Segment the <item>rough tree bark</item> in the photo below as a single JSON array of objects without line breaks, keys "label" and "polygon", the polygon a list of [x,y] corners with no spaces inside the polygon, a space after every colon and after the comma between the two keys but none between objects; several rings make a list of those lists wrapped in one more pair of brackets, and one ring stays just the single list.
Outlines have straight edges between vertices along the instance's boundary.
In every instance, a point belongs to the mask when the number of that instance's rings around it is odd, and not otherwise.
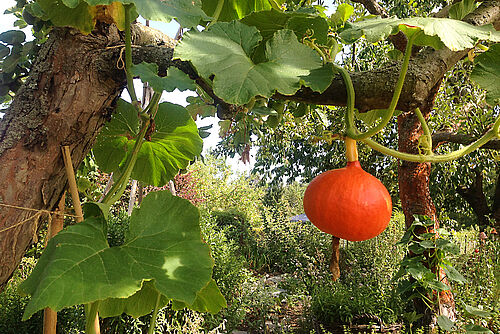
[{"label": "rough tree bark", "polygon": [[[43,46],[27,81],[19,91],[0,123],[0,203],[21,207],[42,210],[54,210],[64,191],[67,181],[61,154],[61,145],[70,146],[75,169],[90,150],[99,131],[105,121],[109,119],[114,109],[114,102],[119,96],[124,86],[125,78],[122,72],[115,68],[120,49],[107,49],[122,43],[120,35],[115,27],[103,25],[92,34],[85,36],[70,29],[54,29],[49,39]],[[0,207],[0,291],[10,277],[36,233],[40,225],[35,212],[16,208]]]}]

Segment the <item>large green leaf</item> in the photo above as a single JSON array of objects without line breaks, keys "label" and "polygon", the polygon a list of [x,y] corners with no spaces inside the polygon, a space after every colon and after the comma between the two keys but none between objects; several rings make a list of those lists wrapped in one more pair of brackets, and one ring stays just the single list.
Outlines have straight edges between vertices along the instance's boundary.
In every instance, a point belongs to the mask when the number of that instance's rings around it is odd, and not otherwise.
[{"label": "large green leaf", "polygon": [[[136,318],[150,313],[155,307],[158,296],[160,296],[159,307],[161,308],[167,305],[171,300],[160,293],[155,287],[152,281],[145,281],[141,289],[131,296],[127,298],[111,298],[101,301],[99,305],[99,316],[104,317],[118,316],[125,313]],[[215,313],[219,312],[222,308],[227,306],[226,302],[213,278],[206,286],[197,293],[196,298],[192,305],[177,301],[172,301],[174,309],[178,309],[189,308],[199,312],[206,312]]]},{"label": "large green leaf", "polygon": [[[165,102],[160,104],[155,119],[155,130],[151,136],[150,141],[144,141],[138,155],[131,177],[150,185],[161,186],[165,184],[175,176],[179,169],[186,168],[190,161],[200,154],[202,149],[202,140],[199,136],[197,126],[186,109],[181,106]],[[123,165],[134,146],[139,129],[139,122],[136,111],[130,103],[120,100],[118,104],[117,112],[112,119],[101,132],[93,149],[96,160],[101,169],[107,172],[113,172],[119,170]]]},{"label": "large green leaf", "polygon": [[134,210],[130,219],[130,225],[123,246],[109,248],[106,237],[106,223],[102,216],[90,218],[81,223],[69,227],[50,240],[47,247],[30,277],[21,284],[20,289],[32,297],[25,310],[24,319],[28,319],[38,310],[49,307],[57,311],[65,307],[110,298],[122,298],[130,296],[141,289],[145,281],[151,281],[155,288],[167,298],[181,301],[190,305],[194,303],[198,292],[207,285],[211,279],[213,263],[207,244],[202,240],[199,225],[199,211],[188,201],[171,195],[169,191],[150,193],[144,200],[140,208]]},{"label": "large green leaf", "polygon": [[493,313],[476,307],[464,304],[464,305],[466,312],[473,316],[476,316],[486,318],[493,316]]},{"label": "large green leaf", "polygon": [[402,19],[392,18],[377,18],[361,21],[354,24],[340,34],[341,38],[348,42],[353,42],[364,35],[368,41],[374,43],[388,37],[389,35],[398,33],[401,30],[405,31],[410,27],[417,27],[421,29],[424,34],[420,34],[414,42],[418,45],[426,45],[431,46],[437,49],[441,48],[443,45],[454,51],[462,50],[474,47],[478,40],[486,40],[496,42],[500,42],[500,33],[495,30],[492,25],[478,26],[474,26],[462,21],[445,18],[419,17]]},{"label": "large green leaf", "polygon": [[55,26],[69,26],[77,29],[84,33],[90,33],[95,25],[95,11],[86,2],[80,2],[75,7],[71,8],[64,5],[62,0],[37,0],[36,4],[38,5],[37,9],[41,9],[41,12],[37,10],[38,15],[41,19],[46,21],[50,20]]},{"label": "large green leaf", "polygon": [[245,25],[254,26],[258,29],[262,36],[264,41],[266,41],[271,38],[278,30],[287,29],[293,30],[296,35],[300,38],[306,37],[306,35],[320,44],[325,44],[327,41],[327,35],[329,27],[327,21],[321,16],[304,13],[290,12],[280,12],[282,11],[272,10],[252,13],[241,20]]},{"label": "large green leaf", "polygon": [[493,334],[493,332],[487,328],[481,326],[476,324],[468,324],[463,327],[466,329],[466,333],[469,334]]},{"label": "large green leaf", "polygon": [[108,5],[116,1],[126,4],[135,4],[138,13],[147,20],[169,22],[173,19],[176,19],[182,27],[189,28],[197,26],[200,22],[200,20],[208,20],[209,18],[201,8],[201,0],[85,0],[90,6],[103,5]]},{"label": "large green leaf", "polygon": [[452,266],[448,264],[443,264],[442,267],[444,270],[448,278],[448,279],[461,283],[467,283],[467,281],[465,277]]},{"label": "large green leaf", "polygon": [[500,103],[500,44],[494,44],[487,51],[475,58],[475,65],[470,78],[482,87],[481,88],[487,90],[486,97],[486,102],[493,106]]},{"label": "large green leaf", "polygon": [[155,91],[160,93],[164,90],[168,92],[171,92],[178,88],[180,91],[191,90],[195,90],[196,88],[194,81],[186,74],[177,68],[172,66],[167,71],[167,77],[160,77],[158,74],[158,64],[143,62],[132,66],[131,71],[132,75],[139,76],[142,82],[147,82]]},{"label": "large green leaf", "polygon": [[[238,0],[225,0],[218,19],[219,23],[223,21],[228,22],[234,20],[238,20],[244,17],[253,12],[257,12],[266,10],[270,10],[272,6],[269,0],[248,0],[244,1]],[[202,7],[205,12],[210,16],[214,16],[215,12],[220,0],[202,0]],[[277,2],[281,5],[282,1],[278,0]]]},{"label": "large green leaf", "polygon": [[454,330],[455,323],[448,318],[448,317],[443,315],[439,315],[437,318],[437,323],[440,328],[449,332],[450,332]]},{"label": "large green leaf", "polygon": [[169,22],[174,18],[184,27],[189,28],[197,26],[201,20],[208,20],[209,18],[201,8],[201,0],[37,0],[38,8],[42,10],[42,14],[36,15],[45,20],[51,20],[54,25],[59,26],[68,26],[76,28],[85,33],[90,33],[94,27],[97,13],[95,6],[102,5],[110,5],[114,2],[120,2],[124,4],[134,4],[138,13],[146,19],[151,20]]},{"label": "large green leaf", "polygon": [[201,75],[207,79],[214,74],[213,87],[215,94],[230,103],[243,105],[247,103],[255,96],[271,97],[275,91],[287,95],[294,94],[304,81],[301,77],[308,76],[312,70],[319,68],[323,65],[318,54],[308,47],[298,42],[297,38],[292,30],[279,30],[266,44],[266,61],[259,63],[254,63],[251,58],[252,51],[262,39],[256,27],[250,27],[237,21],[227,23],[217,23],[201,33],[187,33],[183,40],[175,49],[175,57],[191,61]]}]

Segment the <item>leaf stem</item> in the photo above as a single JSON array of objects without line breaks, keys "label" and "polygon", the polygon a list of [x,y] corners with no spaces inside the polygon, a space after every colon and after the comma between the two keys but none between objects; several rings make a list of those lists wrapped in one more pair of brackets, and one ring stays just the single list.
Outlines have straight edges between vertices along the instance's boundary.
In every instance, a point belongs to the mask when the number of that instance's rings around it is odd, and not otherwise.
[{"label": "leaf stem", "polygon": [[424,117],[419,108],[415,108],[415,113],[421,124],[424,134],[425,142],[425,146],[424,148],[426,152],[426,154],[432,154],[432,135],[427,123]]},{"label": "leaf stem", "polygon": [[214,12],[213,19],[208,25],[207,28],[216,23],[220,15],[224,4],[224,0],[219,0],[217,4],[217,6]]},{"label": "leaf stem", "polygon": [[345,137],[346,153],[346,157],[348,162],[351,162],[358,161],[358,153],[357,149],[356,140],[353,139],[348,137]]},{"label": "leaf stem", "polygon": [[133,82],[133,78],[130,72],[131,64],[132,66],[131,42],[131,13],[133,6],[132,4],[124,5],[125,9],[125,67],[127,83],[127,89],[132,100],[132,104],[134,104],[138,101]]},{"label": "leaf stem", "polygon": [[[356,140],[360,140],[368,138],[374,135],[384,128],[390,121],[393,115],[399,99],[404,83],[405,78],[408,68],[412,50],[413,42],[418,34],[418,33],[409,38],[406,46],[405,53],[399,76],[390,105],[379,124],[363,133],[359,132],[355,125],[354,118],[354,105],[349,109],[349,101],[345,120],[346,126],[346,135]],[[345,82],[347,80],[351,81],[350,76],[348,76],[347,71],[343,69],[340,70]],[[354,94],[354,89],[348,89],[347,90],[348,94]],[[354,97],[350,98],[354,101]],[[346,73],[342,73],[343,70]]]},{"label": "leaf stem", "polygon": [[150,322],[149,327],[148,334],[154,334],[157,316],[158,314],[161,297],[161,295],[159,292],[158,294],[152,316]]},{"label": "leaf stem", "polygon": [[96,334],[95,329],[95,325],[96,317],[98,312],[100,301],[96,301],[86,305],[86,316],[85,333],[88,334]]},{"label": "leaf stem", "polygon": [[136,137],[136,141],[132,151],[125,165],[125,169],[118,179],[104,198],[102,202],[104,204],[110,205],[117,201],[121,196],[125,189],[127,184],[138,156],[138,153],[141,147],[144,140],[144,137],[151,121],[149,119],[144,122],[142,127],[139,133]]}]

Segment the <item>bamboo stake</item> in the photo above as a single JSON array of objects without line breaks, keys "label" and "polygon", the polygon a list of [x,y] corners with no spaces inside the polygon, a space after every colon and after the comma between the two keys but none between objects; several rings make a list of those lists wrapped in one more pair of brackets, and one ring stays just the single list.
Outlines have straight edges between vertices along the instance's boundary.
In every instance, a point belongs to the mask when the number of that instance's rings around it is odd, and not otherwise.
[{"label": "bamboo stake", "polygon": [[68,180],[69,188],[70,192],[73,202],[75,212],[78,217],[76,218],[77,222],[83,222],[83,213],[80,202],[79,197],[77,185],[72,163],[70,149],[69,151],[69,146],[63,146],[62,150],[65,167]]},{"label": "bamboo stake", "polygon": [[[48,240],[55,236],[57,233],[63,229],[64,219],[65,199],[66,197],[65,192],[59,202],[57,212],[52,215],[52,219],[49,220],[48,233],[47,231],[46,245]],[[57,320],[57,312],[49,308],[44,308],[44,315],[43,334],[56,334]]]},{"label": "bamboo stake", "polygon": [[[62,149],[63,157],[67,175],[68,177],[68,181],[70,192],[73,202],[74,208],[77,216],[77,222],[83,222],[83,213],[79,197],[77,185],[72,163],[70,149],[69,151],[69,146],[63,146]],[[94,330],[95,334],[100,334],[99,316],[96,313],[94,325]]]}]

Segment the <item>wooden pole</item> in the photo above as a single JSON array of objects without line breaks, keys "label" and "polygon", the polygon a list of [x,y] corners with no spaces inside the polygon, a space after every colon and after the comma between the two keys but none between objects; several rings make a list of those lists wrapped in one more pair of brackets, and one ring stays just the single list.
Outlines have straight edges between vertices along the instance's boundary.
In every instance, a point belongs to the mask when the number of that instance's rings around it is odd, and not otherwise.
[{"label": "wooden pole", "polygon": [[[68,181],[70,192],[72,198],[75,211],[77,218],[76,217],[77,222],[83,222],[83,213],[79,197],[77,185],[72,162],[71,158],[71,154],[68,146],[63,146],[62,149],[63,157],[67,175],[68,177]],[[100,334],[99,316],[96,314],[94,326],[94,330],[95,334]]]},{"label": "wooden pole", "polygon": [[332,253],[330,261],[330,265],[329,268],[332,273],[332,277],[333,281],[337,281],[340,276],[339,260],[340,254],[340,238],[333,236],[332,237]]},{"label": "wooden pole", "polygon": [[[60,200],[57,211],[52,215],[52,219],[49,220],[46,243],[60,231],[63,229],[64,220],[65,198],[65,192]],[[57,312],[49,308],[44,308],[44,315],[43,334],[56,334],[57,318]]]}]

